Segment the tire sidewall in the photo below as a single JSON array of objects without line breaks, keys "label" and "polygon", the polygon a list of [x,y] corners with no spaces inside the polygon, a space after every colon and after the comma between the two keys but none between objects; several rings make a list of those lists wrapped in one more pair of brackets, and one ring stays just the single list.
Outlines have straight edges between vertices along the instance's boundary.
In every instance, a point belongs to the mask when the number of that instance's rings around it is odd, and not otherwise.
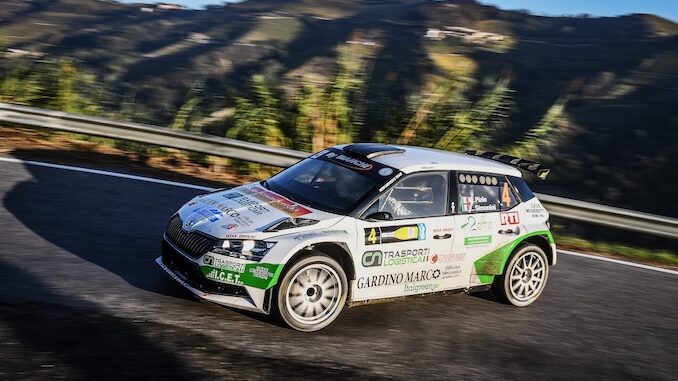
[{"label": "tire sidewall", "polygon": [[[548,280],[549,272],[549,266],[547,256],[541,248],[535,245],[521,245],[511,258],[505,269],[502,279],[502,287],[503,297],[511,304],[515,306],[522,307],[530,305],[538,300],[544,289]],[[514,267],[521,257],[530,252],[538,254],[542,258],[544,265],[544,280],[538,292],[526,301],[522,301],[515,298],[512,294],[510,288],[510,275]]]},{"label": "tire sidewall", "polygon": [[[316,253],[303,257],[296,261],[288,268],[284,272],[281,280],[275,288],[273,298],[274,302],[274,311],[283,323],[296,330],[304,332],[311,332],[319,330],[332,323],[342,311],[347,299],[348,291],[348,280],[344,270],[339,263],[330,257]],[[286,293],[291,281],[295,275],[304,268],[313,264],[322,264],[331,267],[337,274],[342,287],[342,292],[336,310],[324,320],[317,324],[307,324],[300,322],[292,317],[286,307]]]}]

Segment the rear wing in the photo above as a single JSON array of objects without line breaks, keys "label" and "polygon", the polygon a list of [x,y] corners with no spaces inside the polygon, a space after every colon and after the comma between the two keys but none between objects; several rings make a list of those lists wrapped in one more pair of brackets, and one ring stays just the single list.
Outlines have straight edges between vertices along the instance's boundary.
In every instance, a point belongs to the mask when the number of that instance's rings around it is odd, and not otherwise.
[{"label": "rear wing", "polygon": [[551,170],[545,167],[541,164],[511,156],[487,151],[477,150],[469,150],[464,153],[466,154],[481,157],[499,162],[527,171],[536,175],[542,180],[545,180]]}]

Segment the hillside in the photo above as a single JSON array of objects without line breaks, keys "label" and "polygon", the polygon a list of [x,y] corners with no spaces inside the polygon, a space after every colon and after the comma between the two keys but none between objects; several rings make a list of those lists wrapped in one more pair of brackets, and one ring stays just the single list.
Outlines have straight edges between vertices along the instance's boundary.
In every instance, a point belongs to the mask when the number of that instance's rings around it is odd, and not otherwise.
[{"label": "hillside", "polygon": [[[199,10],[162,10],[155,6],[91,0],[7,0],[0,9],[0,47],[8,53],[0,61],[0,73],[7,77],[15,74],[18,67],[36,69],[58,59],[71,58],[79,70],[91,74],[97,87],[90,93],[104,93],[102,111],[134,120],[242,137],[237,108],[245,104],[256,108],[257,90],[276,100],[289,122],[272,123],[265,131],[281,131],[288,136],[265,142],[311,150],[311,138],[292,128],[300,124],[304,82],[321,88],[346,73],[360,74],[348,79],[345,100],[350,110],[335,118],[338,139],[398,141],[453,148],[446,134],[446,123],[457,123],[449,110],[469,111],[453,102],[463,92],[463,104],[482,106],[487,83],[507,82],[501,95],[502,111],[494,108],[489,120],[494,129],[484,137],[464,142],[470,148],[519,149],[515,142],[530,142],[519,151],[553,165],[552,180],[536,186],[539,190],[663,214],[678,215],[678,207],[664,202],[674,193],[678,146],[678,25],[656,16],[639,14],[613,18],[545,17],[503,10],[469,1],[393,0],[252,0]],[[252,88],[252,75],[263,74],[258,90]],[[347,54],[361,65],[341,64]],[[482,117],[468,111],[471,122]],[[422,123],[409,123],[422,114]]]}]

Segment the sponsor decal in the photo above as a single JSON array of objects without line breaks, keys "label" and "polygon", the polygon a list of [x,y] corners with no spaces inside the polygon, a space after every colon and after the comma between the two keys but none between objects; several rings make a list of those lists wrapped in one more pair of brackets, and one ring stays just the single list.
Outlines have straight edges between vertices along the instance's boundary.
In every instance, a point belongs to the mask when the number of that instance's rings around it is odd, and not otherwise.
[{"label": "sponsor decal", "polygon": [[248,240],[255,239],[256,237],[256,235],[252,234],[228,234],[224,235],[225,240],[226,239],[243,239]]},{"label": "sponsor decal", "polygon": [[461,227],[465,232],[469,233],[487,231],[493,229],[493,223],[484,215],[477,216],[468,216],[466,221]]},{"label": "sponsor decal", "polygon": [[381,192],[385,189],[387,188],[403,175],[403,173],[401,172],[399,172],[392,178],[380,188],[379,187],[379,192]]},{"label": "sponsor decal", "polygon": [[445,267],[446,268],[442,271],[442,275],[441,279],[449,279],[457,277],[461,275],[462,271],[461,265],[457,264],[452,264],[454,265],[449,265]]},{"label": "sponsor decal", "polygon": [[378,171],[379,175],[384,176],[388,176],[392,174],[393,173],[393,169],[386,167],[387,168],[383,168]]},{"label": "sponsor decal", "polygon": [[501,225],[515,225],[520,223],[519,218],[519,213],[517,212],[506,212],[500,214],[500,219]]},{"label": "sponsor decal", "polygon": [[235,200],[235,202],[241,205],[246,207],[251,212],[256,215],[261,215],[270,212],[270,210],[262,205],[261,205],[259,201],[254,200],[248,197],[240,197]]},{"label": "sponsor decal", "polygon": [[223,225],[222,228],[229,230],[230,230],[234,229],[238,227],[238,224],[226,224],[228,225]]},{"label": "sponsor decal", "polygon": [[545,209],[543,207],[540,202],[536,201],[538,202],[531,202],[528,206],[527,204],[526,212],[533,218],[547,218],[547,214]]},{"label": "sponsor decal", "polygon": [[480,236],[466,237],[464,240],[464,245],[466,246],[483,245],[491,244],[492,240],[492,236],[490,235],[482,235],[484,236]]},{"label": "sponsor decal", "polygon": [[224,197],[228,199],[233,199],[238,198],[243,196],[244,195],[238,192],[229,192],[224,194],[223,193],[223,198]]},{"label": "sponsor decal", "polygon": [[454,228],[450,227],[445,227],[443,228],[434,228],[433,231],[435,233],[444,233],[453,232],[454,230]]},{"label": "sponsor decal", "polygon": [[299,217],[310,213],[312,211],[276,193],[259,187],[255,185],[244,188],[243,192],[248,194],[248,195],[266,203],[270,206],[279,210],[287,214],[292,217]]},{"label": "sponsor decal", "polygon": [[217,282],[248,286],[263,289],[267,289],[274,286],[282,269],[282,265],[263,263],[257,263],[216,254],[206,254],[201,259],[199,263],[201,271],[206,278]]},{"label": "sponsor decal", "polygon": [[222,218],[224,214],[218,209],[214,208],[205,208],[197,211],[197,213],[204,217],[206,219],[211,222],[215,222]]},{"label": "sponsor decal", "polygon": [[456,253],[454,254],[437,254],[432,256],[430,260],[433,264],[439,263],[440,264],[448,263],[453,262],[459,262],[464,261],[466,253]]},{"label": "sponsor decal", "polygon": [[440,277],[441,273],[440,269],[430,269],[428,270],[424,270],[408,272],[377,275],[359,278],[356,283],[358,289],[396,285],[408,283],[415,283],[427,281],[429,282]]},{"label": "sponsor decal", "polygon": [[326,234],[336,234],[345,235],[349,233],[345,230],[341,230],[341,229],[339,230],[325,230],[321,231],[321,233]]},{"label": "sponsor decal", "polygon": [[383,262],[383,255],[381,251],[366,251],[362,257],[362,267],[369,267],[382,266]]},{"label": "sponsor decal", "polygon": [[481,236],[469,237],[464,238],[464,246],[486,245],[488,245],[492,243],[492,236],[490,235],[479,235]]},{"label": "sponsor decal", "polygon": [[207,279],[212,280],[219,282],[240,285],[245,285],[240,279],[240,275],[229,271],[221,270],[215,268],[205,267],[201,267],[204,275]]},{"label": "sponsor decal", "polygon": [[426,226],[423,224],[418,224],[414,225],[394,226],[368,228],[364,229],[365,235],[365,244],[368,245],[392,243],[399,242],[421,240],[425,240],[426,236]]},{"label": "sponsor decal", "polygon": [[224,270],[230,271],[238,273],[243,273],[245,270],[245,263],[235,261],[227,257],[222,256],[216,257],[208,254],[204,255],[201,262],[204,264]]},{"label": "sponsor decal", "polygon": [[274,273],[270,271],[270,269],[266,267],[262,266],[257,266],[255,267],[250,269],[250,273],[255,277],[263,280],[267,280],[271,279],[274,275]]},{"label": "sponsor decal", "polygon": [[362,171],[368,171],[373,168],[373,164],[342,154],[341,154],[334,156],[330,156],[331,153],[326,155],[327,158],[336,163],[351,169]]},{"label": "sponsor decal", "polygon": [[404,287],[404,292],[407,293],[419,293],[429,291],[427,292],[432,292],[439,288],[440,285],[437,283],[428,283],[424,284],[405,284]]},{"label": "sponsor decal", "polygon": [[421,263],[425,263],[429,261],[429,248],[422,248],[420,249],[409,249],[394,251],[381,251],[377,250],[364,252],[362,258],[362,263],[363,267],[390,266],[394,266]]}]

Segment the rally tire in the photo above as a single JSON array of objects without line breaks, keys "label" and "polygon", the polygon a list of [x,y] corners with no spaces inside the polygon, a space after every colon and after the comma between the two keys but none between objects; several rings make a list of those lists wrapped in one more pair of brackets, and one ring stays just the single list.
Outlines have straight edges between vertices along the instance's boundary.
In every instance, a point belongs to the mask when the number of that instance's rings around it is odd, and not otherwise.
[{"label": "rally tire", "polygon": [[273,299],[273,311],[282,323],[298,331],[309,332],[320,330],[334,321],[341,312],[346,302],[348,291],[348,281],[345,271],[338,262],[328,256],[315,254],[310,256],[304,257],[292,264],[284,273],[281,280],[274,290]]},{"label": "rally tire", "polygon": [[515,306],[522,307],[528,306],[536,301],[544,290],[548,277],[549,267],[547,257],[543,250],[538,246],[530,244],[526,244],[518,247],[508,262],[502,275],[495,277],[493,285],[493,290],[497,296],[506,302]]}]

